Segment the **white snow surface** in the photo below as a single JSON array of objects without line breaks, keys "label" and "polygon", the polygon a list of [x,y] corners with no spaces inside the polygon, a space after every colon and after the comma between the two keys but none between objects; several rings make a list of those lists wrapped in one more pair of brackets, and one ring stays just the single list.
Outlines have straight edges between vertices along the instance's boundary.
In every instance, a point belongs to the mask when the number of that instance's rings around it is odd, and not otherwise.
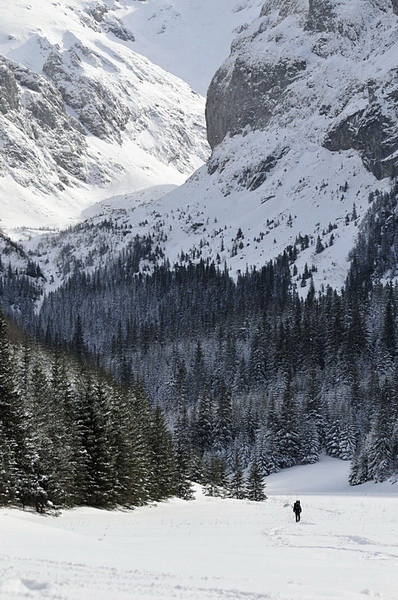
[{"label": "white snow surface", "polygon": [[237,33],[259,16],[263,0],[148,0],[144,1],[124,0],[123,8],[120,12],[122,20],[135,34],[134,48],[153,62],[187,82],[195,91],[204,96],[215,72],[224,60],[228,57],[231,43]]},{"label": "white snow surface", "polygon": [[[396,577],[398,564],[397,523],[398,483],[368,484],[351,488],[346,484],[350,463],[324,457],[315,465],[293,467],[268,477],[266,491],[269,499],[261,503],[206,497],[196,485],[196,500],[188,502],[176,499],[128,511],[103,511],[86,507],[63,512],[59,517],[41,516],[32,512],[6,508],[0,510],[0,600],[35,598],[74,600],[169,600],[173,598],[187,600],[358,600],[366,598],[396,600],[398,596]],[[299,497],[303,508],[301,523],[295,523],[291,505]]]}]

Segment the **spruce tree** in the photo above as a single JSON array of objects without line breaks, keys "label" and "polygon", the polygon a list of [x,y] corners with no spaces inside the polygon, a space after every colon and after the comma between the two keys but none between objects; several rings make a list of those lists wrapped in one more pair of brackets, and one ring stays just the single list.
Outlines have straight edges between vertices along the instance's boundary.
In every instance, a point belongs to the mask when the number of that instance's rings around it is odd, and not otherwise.
[{"label": "spruce tree", "polygon": [[388,389],[384,388],[382,392],[380,400],[380,405],[370,435],[368,453],[368,475],[377,482],[383,482],[391,476],[393,463],[392,446],[391,403],[391,395]]},{"label": "spruce tree", "polygon": [[55,351],[50,362],[51,370],[48,382],[48,412],[50,419],[48,427],[48,433],[52,450],[51,467],[50,492],[51,500],[55,505],[69,506],[74,504],[74,485],[76,466],[75,461],[75,453],[78,440],[74,415],[73,391],[71,381],[71,376],[68,372],[68,365],[66,357]]},{"label": "spruce tree", "polygon": [[118,503],[125,506],[136,506],[145,504],[151,497],[152,490],[151,477],[152,462],[151,437],[151,427],[152,413],[146,396],[139,387],[124,393],[118,393],[114,404],[113,415],[114,420],[119,426],[115,433],[115,455],[117,478],[115,484],[118,491]]},{"label": "spruce tree", "polygon": [[151,480],[150,489],[150,497],[155,500],[162,500],[176,493],[176,478],[176,466],[171,435],[166,426],[165,419],[160,407],[158,405],[154,411],[151,424],[150,435],[151,467],[150,480]]},{"label": "spruce tree", "polygon": [[256,457],[252,461],[250,468],[246,484],[246,495],[249,500],[256,501],[263,501],[267,498],[264,492],[265,485],[264,483],[259,464]]},{"label": "spruce tree", "polygon": [[232,431],[232,399],[230,390],[227,387],[223,381],[220,386],[217,401],[217,410],[214,431],[214,447],[217,451],[224,452],[229,448],[233,438]]},{"label": "spruce tree", "polygon": [[349,477],[349,485],[358,485],[363,483],[369,480],[368,459],[368,439],[366,438],[359,442],[356,449],[351,462]]},{"label": "spruce tree", "polygon": [[277,435],[280,457],[279,461],[281,467],[289,467],[297,464],[300,454],[300,429],[297,409],[295,401],[293,389],[291,384],[290,375],[285,385],[279,423],[279,428]]},{"label": "spruce tree", "polygon": [[25,452],[25,416],[19,391],[16,383],[11,351],[6,332],[6,323],[0,311],[0,502],[4,504],[18,500],[20,492],[20,482],[23,470],[23,459]]},{"label": "spruce tree", "polygon": [[186,401],[184,396],[181,396],[179,403],[179,410],[177,416],[177,421],[174,436],[174,446],[176,470],[176,495],[181,498],[188,500],[194,499],[190,479],[191,450],[192,446],[189,423],[188,419]]},{"label": "spruce tree", "polygon": [[245,481],[242,467],[238,452],[235,453],[232,476],[230,483],[230,497],[237,499],[242,499],[246,497]]},{"label": "spruce tree", "polygon": [[205,477],[205,486],[206,494],[210,496],[217,496],[224,497],[228,495],[229,491],[229,483],[227,475],[227,468],[225,458],[219,455],[212,454],[206,458]]},{"label": "spruce tree", "polygon": [[197,417],[193,426],[194,432],[193,431],[195,445],[198,449],[201,455],[201,456],[212,447],[214,426],[213,409],[212,402],[206,389],[203,389],[199,397],[198,402]]},{"label": "spruce tree", "polygon": [[83,369],[80,376],[77,412],[77,425],[80,447],[76,474],[75,489],[81,503],[93,506],[104,507],[114,506],[115,498],[113,493],[115,478],[115,468],[111,442],[113,435],[110,418],[112,409],[111,400],[111,393],[103,379],[94,379],[92,375]]}]

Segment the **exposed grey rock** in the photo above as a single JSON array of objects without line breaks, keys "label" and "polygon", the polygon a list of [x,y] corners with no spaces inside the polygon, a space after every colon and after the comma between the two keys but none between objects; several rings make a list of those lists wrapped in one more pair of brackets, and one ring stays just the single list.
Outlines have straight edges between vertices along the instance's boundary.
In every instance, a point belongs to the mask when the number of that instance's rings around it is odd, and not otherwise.
[{"label": "exposed grey rock", "polygon": [[103,31],[110,32],[121,40],[134,42],[135,40],[134,35],[116,16],[112,14],[108,6],[101,2],[95,2],[87,7],[84,14],[79,15],[83,22],[95,31]]},{"label": "exposed grey rock", "polygon": [[[8,172],[17,182],[26,187],[32,184],[48,193],[53,186],[57,188],[62,187],[62,182],[70,182],[71,177],[86,182],[88,177],[87,160],[87,150],[85,138],[77,121],[66,113],[64,103],[59,92],[48,80],[24,67],[0,56],[0,138],[2,142],[0,151],[3,172]],[[49,178],[40,175],[53,164],[53,176]]]},{"label": "exposed grey rock", "polygon": [[[398,0],[360,0],[359,10],[348,1],[332,0],[268,0],[263,5],[259,19],[237,37],[231,47],[231,54],[215,75],[208,89],[206,112],[209,142],[213,150],[229,137],[251,131],[278,131],[280,136],[295,137],[294,130],[300,131],[300,138],[293,142],[299,147],[301,139],[306,143],[322,145],[331,151],[354,150],[358,152],[366,168],[379,179],[396,174],[398,169],[398,78],[396,69],[380,77],[380,57],[383,52],[392,52],[397,36],[392,26],[398,12]],[[235,182],[250,182],[250,175],[254,176],[250,189],[265,179],[259,174],[267,172],[259,165],[252,170],[244,164],[242,176],[234,171]],[[217,152],[217,159],[209,162],[209,172],[221,172],[223,163],[222,152]],[[272,147],[267,147],[265,163],[273,156]],[[312,121],[307,130],[299,124]],[[366,96],[369,91],[369,100],[366,108]],[[352,110],[346,110],[352,100]],[[369,88],[370,77],[375,78]]]},{"label": "exposed grey rock", "polygon": [[303,74],[306,68],[305,61],[298,59],[282,59],[278,64],[264,62],[257,68],[253,68],[238,56],[234,63],[232,71],[222,67],[215,75],[208,90],[206,110],[206,116],[209,144],[213,148],[219,144],[227,134],[234,135],[243,131],[247,126],[263,130],[269,123],[273,116],[276,107],[281,101],[289,85]]},{"label": "exposed grey rock", "polygon": [[269,15],[273,10],[278,9],[280,17],[282,19],[286,17],[295,13],[300,14],[307,14],[308,8],[308,0],[269,0],[263,4],[260,14],[260,18]]},{"label": "exposed grey rock", "polygon": [[135,40],[134,34],[126,27],[123,24],[120,20],[113,16],[108,16],[103,24],[103,30],[111,33],[123,41],[127,41],[134,42]]},{"label": "exposed grey rock", "polygon": [[[333,125],[328,132],[324,141],[324,146],[331,151],[336,151],[353,149],[358,150],[366,167],[374,174],[377,179],[394,176],[398,173],[398,156],[393,156],[398,150],[398,80],[397,71],[394,76],[393,72],[383,101],[374,99],[366,109],[360,110]],[[385,111],[386,101],[388,102],[390,114]],[[395,78],[396,86],[392,85]]]},{"label": "exposed grey rock", "polygon": [[13,110],[18,110],[20,102],[20,97],[17,84],[13,73],[7,66],[5,62],[0,59],[0,112],[4,115]]},{"label": "exposed grey rock", "polygon": [[238,185],[246,187],[249,191],[253,191],[260,187],[266,180],[268,175],[277,165],[279,160],[290,150],[286,147],[276,151],[272,154],[270,154],[262,161],[258,164],[254,164],[252,168],[244,170],[237,181]]},{"label": "exposed grey rock", "polygon": [[79,68],[82,58],[103,63],[104,59],[90,51],[81,44],[76,43],[65,55],[55,50],[51,53],[43,66],[43,71],[54,83],[60,92],[65,103],[75,110],[81,123],[89,132],[102,139],[112,139],[121,142],[121,133],[125,128],[131,116],[130,110],[122,100],[122,95],[117,95],[108,87],[100,81],[91,79],[84,74]]},{"label": "exposed grey rock", "polygon": [[326,32],[335,31],[335,22],[336,16],[333,4],[330,0],[309,0],[309,6],[306,26],[311,30],[315,32]]},{"label": "exposed grey rock", "polygon": [[[289,147],[276,148],[272,153],[268,154],[264,160],[254,163],[248,167],[244,168],[237,178],[237,184],[240,188],[244,188],[250,191],[253,191],[260,187],[266,180],[268,176],[275,168],[278,164],[279,160],[289,152]],[[208,173],[211,175],[217,171],[221,174],[230,161],[227,157],[222,158],[214,156],[208,161]]]},{"label": "exposed grey rock", "polygon": [[86,8],[87,15],[88,13],[97,23],[101,23],[103,21],[104,17],[109,10],[109,9],[104,3],[100,2],[96,2],[91,4]]}]

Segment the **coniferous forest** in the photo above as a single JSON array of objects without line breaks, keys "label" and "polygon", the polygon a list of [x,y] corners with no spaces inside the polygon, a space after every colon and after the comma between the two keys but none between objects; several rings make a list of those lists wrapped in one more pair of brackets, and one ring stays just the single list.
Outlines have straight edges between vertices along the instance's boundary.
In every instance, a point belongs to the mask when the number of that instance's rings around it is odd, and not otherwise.
[{"label": "coniferous forest", "polygon": [[123,390],[108,377],[61,353],[44,351],[38,344],[11,345],[7,339],[5,318],[0,317],[0,504],[17,503],[27,506],[33,506],[40,512],[62,506],[87,505],[105,508],[120,506],[134,506],[175,495],[190,498],[190,485],[182,473],[164,417],[159,408],[152,409],[145,394],[138,388]]},{"label": "coniferous forest", "polygon": [[[20,313],[19,323],[53,352],[11,348],[2,335],[1,424],[7,446],[2,470],[10,473],[9,483],[1,492],[3,500],[43,493],[56,504],[130,505],[176,493],[189,496],[188,478],[204,483],[210,493],[228,493],[235,497],[263,498],[263,477],[282,468],[317,461],[321,453],[352,461],[350,483],[354,485],[372,479],[381,481],[398,475],[398,287],[394,282],[398,244],[397,189],[370,198],[370,206],[351,257],[351,267],[344,288],[315,290],[309,275],[306,296],[293,287],[291,275],[298,247],[292,245],[276,260],[232,279],[227,271],[207,262],[154,265],[150,273],[142,273],[139,262],[149,254],[148,239],[136,239],[117,259],[92,272],[76,271],[61,288],[45,297],[39,313],[26,309]],[[3,301],[16,281],[16,275],[9,272],[2,277]],[[109,377],[94,375],[96,368],[116,379],[117,387],[109,382]],[[74,355],[74,362],[62,362],[65,350]],[[4,301],[6,313],[16,315]]]}]

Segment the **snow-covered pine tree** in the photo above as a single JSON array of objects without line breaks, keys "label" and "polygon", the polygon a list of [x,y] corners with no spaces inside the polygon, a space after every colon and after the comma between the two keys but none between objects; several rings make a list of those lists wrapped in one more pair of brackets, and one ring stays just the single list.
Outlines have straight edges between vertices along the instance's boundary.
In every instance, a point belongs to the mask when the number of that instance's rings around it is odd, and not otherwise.
[{"label": "snow-covered pine tree", "polygon": [[227,451],[231,444],[233,438],[232,433],[232,399],[230,390],[222,380],[218,388],[216,400],[217,406],[213,437],[215,450],[222,453]]},{"label": "snow-covered pine tree", "polygon": [[358,442],[358,444],[352,459],[350,467],[349,482],[350,485],[359,485],[369,480],[368,461],[368,438],[364,438],[362,441]]},{"label": "snow-covered pine tree", "polygon": [[190,475],[190,470],[192,450],[191,434],[187,411],[186,399],[183,394],[179,400],[179,405],[178,410],[176,427],[174,433],[174,448],[176,468],[176,495],[181,498],[188,500],[193,499],[192,487],[189,479]]},{"label": "snow-covered pine tree", "polygon": [[149,441],[151,456],[150,489],[150,497],[155,500],[162,500],[176,493],[176,466],[171,434],[167,429],[164,416],[159,406],[154,409],[149,436]]},{"label": "snow-covered pine tree", "polygon": [[283,396],[279,422],[279,428],[277,435],[279,450],[279,462],[281,467],[289,467],[297,464],[300,454],[300,428],[297,408],[296,404],[290,376],[290,374],[286,380]]},{"label": "snow-covered pine tree", "polygon": [[21,398],[15,378],[13,359],[6,331],[6,323],[0,310],[0,503],[5,504],[17,500],[20,493],[20,483],[23,470],[23,460],[26,448],[25,429],[25,418]]},{"label": "snow-covered pine tree", "polygon": [[229,481],[227,475],[227,467],[225,457],[218,454],[211,454],[204,457],[205,470],[204,477],[205,490],[207,495],[225,497],[229,495]]},{"label": "snow-covered pine tree", "polygon": [[261,472],[259,464],[255,456],[250,466],[249,472],[246,484],[246,495],[249,500],[256,501],[262,501],[267,499],[264,490],[265,486]]},{"label": "snow-covered pine tree", "polygon": [[384,481],[390,477],[392,473],[393,462],[392,445],[392,425],[391,421],[392,407],[392,396],[390,390],[385,387],[382,391],[379,407],[369,436],[368,459],[368,476],[378,482]]},{"label": "snow-covered pine tree", "polygon": [[205,387],[199,396],[197,403],[197,414],[195,422],[193,424],[193,432],[194,444],[198,449],[201,456],[212,448],[214,425],[214,415],[213,404],[209,394]]},{"label": "snow-covered pine tree", "polygon": [[74,503],[75,457],[78,439],[74,419],[74,408],[72,384],[68,375],[68,364],[67,357],[56,350],[52,356],[48,356],[49,368],[48,388],[49,400],[49,412],[50,422],[48,428],[48,432],[51,443],[52,453],[52,470],[50,490],[51,500],[55,505],[70,506]]},{"label": "snow-covered pine tree", "polygon": [[152,461],[151,433],[152,413],[147,397],[140,387],[123,392],[117,391],[115,397],[113,412],[114,423],[119,424],[116,429],[114,442],[116,455],[115,460],[117,475],[115,485],[118,491],[118,503],[124,506],[137,506],[142,505],[152,498],[152,481],[151,477]]},{"label": "snow-covered pine tree", "polygon": [[245,480],[242,466],[240,458],[238,452],[235,452],[232,475],[230,482],[230,497],[237,499],[244,499],[246,495]]}]

